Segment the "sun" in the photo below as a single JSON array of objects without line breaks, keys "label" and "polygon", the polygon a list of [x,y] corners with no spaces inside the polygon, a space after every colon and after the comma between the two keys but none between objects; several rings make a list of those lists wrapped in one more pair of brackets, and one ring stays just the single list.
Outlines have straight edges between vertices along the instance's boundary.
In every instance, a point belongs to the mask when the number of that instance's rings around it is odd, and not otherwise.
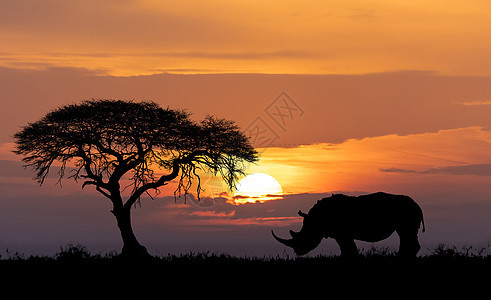
[{"label": "sun", "polygon": [[273,200],[277,199],[283,195],[283,191],[281,186],[277,180],[273,177],[267,174],[261,173],[253,173],[240,180],[236,186],[234,197],[235,203],[241,204],[250,202],[251,203],[259,202],[261,203],[266,201]]}]

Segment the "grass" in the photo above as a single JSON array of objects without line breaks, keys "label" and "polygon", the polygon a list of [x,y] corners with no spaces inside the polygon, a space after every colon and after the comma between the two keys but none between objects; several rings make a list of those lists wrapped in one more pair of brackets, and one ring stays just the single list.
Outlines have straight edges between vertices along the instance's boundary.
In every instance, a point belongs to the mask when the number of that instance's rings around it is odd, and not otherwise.
[{"label": "grass", "polygon": [[173,291],[209,294],[214,297],[216,291],[226,288],[239,289],[239,294],[248,293],[255,295],[268,291],[274,295],[280,289],[286,297],[291,296],[288,289],[300,287],[316,296],[319,289],[330,289],[335,290],[343,287],[345,291],[362,295],[386,293],[388,287],[395,287],[407,295],[408,291],[416,296],[433,291],[437,297],[443,296],[442,291],[447,291],[450,296],[454,296],[453,290],[478,293],[482,295],[490,293],[487,288],[491,278],[491,254],[488,254],[488,248],[476,249],[469,247],[459,248],[442,244],[430,250],[429,254],[420,256],[411,261],[401,260],[395,251],[388,248],[372,248],[362,251],[358,258],[349,260],[338,256],[323,255],[303,257],[283,255],[264,257],[239,257],[226,254],[207,252],[193,252],[176,255],[170,254],[156,257],[148,261],[130,262],[121,260],[115,252],[103,254],[92,254],[85,246],[69,244],[60,248],[59,252],[52,256],[25,255],[8,251],[5,256],[0,257],[0,283],[7,288],[9,283],[28,282],[43,288],[47,286],[69,287],[74,290],[89,291],[107,289],[113,294],[115,286],[160,292],[162,288]]},{"label": "grass", "polygon": [[[155,257],[148,262],[157,265],[217,265],[221,264],[234,265],[287,265],[291,266],[341,264],[389,264],[402,262],[396,251],[388,247],[377,248],[373,247],[366,250],[362,249],[358,258],[348,259],[331,255],[322,255],[301,257],[285,255],[281,256],[255,257],[244,256],[240,257],[222,253],[202,252],[190,252],[177,255],[171,254]],[[117,252],[112,252],[104,254],[92,254],[85,246],[77,244],[68,244],[62,247],[54,256],[33,255],[27,256],[18,252],[11,253],[8,249],[5,256],[0,256],[0,264],[60,264],[122,264],[127,263],[119,258]],[[488,252],[489,246],[478,249],[467,247],[458,248],[444,244],[439,244],[426,255],[419,256],[415,259],[410,261],[411,264],[477,264],[486,265],[491,268],[491,256]]]}]

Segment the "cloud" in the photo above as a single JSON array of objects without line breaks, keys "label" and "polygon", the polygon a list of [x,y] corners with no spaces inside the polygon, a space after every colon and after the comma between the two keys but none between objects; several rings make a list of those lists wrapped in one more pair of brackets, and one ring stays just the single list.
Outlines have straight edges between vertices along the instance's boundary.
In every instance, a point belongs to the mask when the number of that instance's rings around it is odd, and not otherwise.
[{"label": "cloud", "polygon": [[[25,163],[20,161],[2,160],[0,158],[0,178],[35,178],[36,171],[30,167],[25,168]],[[49,172],[46,178],[59,179],[59,173],[61,169],[59,166],[51,166]],[[65,180],[77,169],[70,167],[66,167],[64,175]]]},{"label": "cloud", "polygon": [[[358,1],[339,1],[334,5],[328,1],[312,1],[307,5],[298,5],[295,1],[278,4],[261,1],[194,1],[190,4],[178,2],[165,4],[161,1],[99,1],[47,0],[41,1],[15,0],[2,0],[0,4],[0,25],[2,29],[2,47],[13,52],[27,53],[41,49],[47,52],[51,49],[60,49],[68,52],[80,49],[97,52],[101,48],[113,53],[135,50],[144,55],[150,49],[165,49],[176,52],[183,50],[186,55],[178,62],[166,60],[156,62],[143,59],[138,61],[119,60],[112,70],[114,74],[147,74],[148,66],[152,65],[156,68],[184,69],[193,68],[186,58],[191,54],[205,58],[249,60],[243,63],[224,61],[217,65],[216,61],[193,67],[201,69],[214,64],[218,69],[231,64],[233,69],[266,70],[270,72],[309,73],[364,73],[400,69],[437,69],[441,71],[465,72],[469,74],[489,74],[487,49],[481,42],[486,36],[486,27],[473,25],[478,22],[486,25],[486,8],[476,1],[464,10],[457,9],[440,0],[431,10],[421,8],[420,4],[399,6],[386,1],[375,4],[362,4]],[[224,54],[217,50],[229,50],[258,49],[261,58],[273,59],[272,63],[256,62],[253,67],[250,60],[257,59],[257,53]],[[452,42],[467,44],[466,49],[453,49],[445,46]],[[97,68],[106,68],[108,63],[105,59],[97,62]],[[454,36],[456,27],[469,34]],[[275,61],[277,57],[296,58],[291,60]],[[204,53],[193,53],[193,49],[203,49]],[[289,54],[281,53],[283,48],[288,48]],[[434,35],[435,30],[441,30],[442,34]],[[219,54],[209,56],[206,51]]]},{"label": "cloud", "polygon": [[4,160],[0,160],[0,177],[6,177],[10,178],[21,177],[33,177],[33,173],[29,172],[30,171],[23,168],[23,162]]},{"label": "cloud", "polygon": [[[286,50],[277,50],[279,51],[259,52],[230,52],[180,51],[158,52],[117,52],[119,53],[109,52],[105,53],[101,52],[82,52],[78,53],[74,52],[48,52],[32,54],[31,55],[34,60],[36,56],[52,57],[59,59],[88,58],[90,59],[97,58],[109,59],[114,58],[136,58],[140,57],[151,58],[166,57],[173,58],[178,57],[203,59],[204,58],[242,60],[269,59],[290,58],[302,57],[315,58],[314,54],[300,51]],[[19,53],[15,52],[1,52],[0,56],[5,59],[15,60],[16,57],[19,57]],[[22,64],[22,62],[18,62],[18,64]]]},{"label": "cloud", "polygon": [[261,52],[194,52],[166,52],[144,53],[123,54],[122,56],[129,56],[162,57],[177,57],[200,58],[228,59],[252,60],[261,59],[273,59],[299,57],[308,57],[312,58],[312,54],[298,51],[282,50],[283,51]]},{"label": "cloud", "polygon": [[352,9],[351,13],[348,17],[356,21],[361,21],[372,20],[376,18],[376,14],[374,9],[364,8],[354,8],[356,9]]},{"label": "cloud", "polygon": [[491,100],[474,100],[476,101],[472,101],[460,102],[459,104],[466,106],[487,106],[491,105]]},{"label": "cloud", "polygon": [[228,213],[224,212],[220,213],[217,213],[213,211],[196,211],[191,213],[191,215],[195,216],[204,217],[223,218],[229,218],[234,216],[235,214],[235,210]]},{"label": "cloud", "polygon": [[[150,208],[148,218],[152,223],[168,226],[175,226],[177,230],[183,230],[183,228],[191,228],[194,230],[230,230],[235,227],[250,226],[267,228],[274,227],[286,227],[297,226],[303,221],[297,214],[299,209],[306,211],[318,200],[327,196],[328,194],[323,193],[319,194],[301,194],[285,195],[281,200],[272,200],[261,203],[257,202],[253,203],[237,204],[233,204],[228,202],[223,198],[213,201],[215,205],[206,207],[197,206],[193,195],[189,195],[189,199],[185,202],[181,199],[177,200],[179,204],[177,206],[173,197],[165,197],[157,199],[151,205],[153,206],[155,202],[161,203],[159,207]],[[143,208],[147,203],[143,203]]]},{"label": "cloud", "polygon": [[382,172],[395,173],[420,173],[420,171],[407,169],[393,168],[382,168],[378,170]]},{"label": "cloud", "polygon": [[240,72],[245,70],[241,70],[219,69],[215,69],[211,68],[209,69],[201,68],[203,69],[197,68],[157,68],[147,70],[153,74],[169,73],[184,74],[188,74],[201,73],[199,74],[208,73],[221,73]]},{"label": "cloud", "polygon": [[422,170],[404,169],[396,168],[381,168],[380,171],[383,172],[404,173],[425,174],[437,174],[460,175],[464,175],[487,176],[491,176],[491,163],[486,164],[473,164],[461,166],[451,166],[435,168],[431,168]]}]

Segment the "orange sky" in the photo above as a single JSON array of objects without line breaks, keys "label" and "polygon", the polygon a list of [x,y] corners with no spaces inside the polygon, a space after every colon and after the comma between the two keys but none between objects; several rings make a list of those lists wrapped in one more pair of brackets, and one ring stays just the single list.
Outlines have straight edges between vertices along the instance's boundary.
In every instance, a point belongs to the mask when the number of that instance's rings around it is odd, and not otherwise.
[{"label": "orange sky", "polygon": [[[38,187],[11,152],[14,133],[23,125],[37,120],[51,109],[84,99],[99,98],[153,100],[165,107],[189,109],[197,120],[208,114],[234,120],[250,136],[257,129],[266,130],[262,139],[252,138],[261,153],[259,164],[251,167],[249,173],[262,172],[274,176],[284,188],[285,198],[267,203],[236,205],[213,196],[225,186],[215,179],[205,180],[205,202],[173,200],[171,190],[166,190],[156,202],[145,198],[141,209],[135,211],[135,229],[145,245],[180,251],[192,249],[271,249],[272,253],[283,249],[270,241],[269,230],[277,226],[280,234],[299,227],[298,209],[308,210],[314,201],[332,192],[363,193],[382,191],[412,195],[424,209],[428,232],[423,237],[423,246],[438,242],[475,243],[491,241],[491,233],[478,229],[491,227],[488,215],[491,191],[491,55],[491,2],[478,0],[463,1],[357,1],[351,0],[307,1],[144,1],[0,0],[0,102],[2,114],[0,128],[0,249],[32,243],[31,249],[57,248],[66,240],[80,240],[96,248],[110,240],[109,249],[120,241],[107,202],[88,188],[82,191],[78,183],[65,182],[62,189],[49,180],[45,186]],[[292,115],[282,118],[274,117],[275,108]],[[30,209],[44,214],[24,214]],[[225,245],[221,233],[232,243]],[[16,227],[15,235],[6,229]],[[285,111],[281,106],[287,105],[292,111]],[[84,227],[88,218],[94,222]]]},{"label": "orange sky", "polygon": [[71,1],[51,0],[47,1],[8,0],[0,2],[0,65],[17,68],[41,68],[54,65],[87,68],[111,75],[134,75],[162,73],[281,73],[304,74],[353,74],[405,70],[429,70],[451,75],[491,75],[489,55],[491,44],[488,34],[491,30],[490,3],[482,0],[456,1],[383,1],[336,0],[326,1],[225,1],[221,0],[164,2],[155,0],[137,1]]},{"label": "orange sky", "polygon": [[[477,166],[491,162],[491,133],[478,127],[471,127],[451,130],[444,130],[433,133],[415,134],[406,136],[390,135],[358,140],[352,139],[340,144],[316,144],[290,148],[271,148],[263,152],[260,163],[256,166],[251,166],[251,172],[264,172],[272,175],[285,185],[284,193],[297,193],[306,192],[319,193],[329,190],[335,191],[354,190],[366,191],[389,190],[393,192],[404,191],[409,194],[414,187],[414,179],[424,181],[423,177],[437,177],[449,179],[450,175],[461,175],[458,181],[477,180],[475,176],[486,176],[491,175],[491,165],[481,167]],[[464,175],[475,175],[466,179]]]}]

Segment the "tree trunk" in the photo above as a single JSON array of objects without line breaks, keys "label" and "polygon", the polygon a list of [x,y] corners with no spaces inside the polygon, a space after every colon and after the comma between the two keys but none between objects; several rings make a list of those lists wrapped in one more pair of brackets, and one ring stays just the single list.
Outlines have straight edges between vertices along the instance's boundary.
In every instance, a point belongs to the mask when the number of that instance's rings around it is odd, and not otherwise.
[{"label": "tree trunk", "polygon": [[131,222],[130,209],[121,207],[112,211],[116,218],[118,227],[120,230],[123,242],[123,247],[121,252],[120,257],[132,259],[147,258],[151,257],[146,248],[139,243],[134,234],[132,229]]}]

